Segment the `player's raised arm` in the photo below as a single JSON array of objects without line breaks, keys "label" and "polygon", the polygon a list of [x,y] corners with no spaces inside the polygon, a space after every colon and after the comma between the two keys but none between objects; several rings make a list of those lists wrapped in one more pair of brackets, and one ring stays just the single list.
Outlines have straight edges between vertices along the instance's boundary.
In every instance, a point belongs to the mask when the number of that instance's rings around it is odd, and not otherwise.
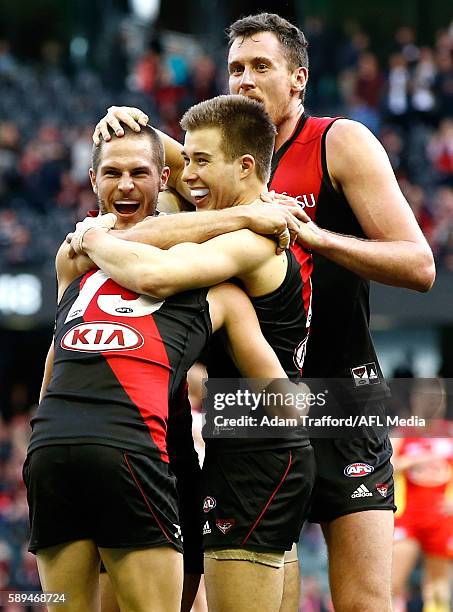
[{"label": "player's raised arm", "polygon": [[329,172],[335,188],[345,196],[368,240],[326,231],[312,223],[302,224],[299,233],[301,243],[365,278],[390,285],[405,287],[421,291],[428,291],[434,282],[435,268],[432,252],[410,208],[399,187],[387,156],[382,146],[369,130],[360,124],[349,120],[339,120],[333,124],[327,135],[326,143]]}]

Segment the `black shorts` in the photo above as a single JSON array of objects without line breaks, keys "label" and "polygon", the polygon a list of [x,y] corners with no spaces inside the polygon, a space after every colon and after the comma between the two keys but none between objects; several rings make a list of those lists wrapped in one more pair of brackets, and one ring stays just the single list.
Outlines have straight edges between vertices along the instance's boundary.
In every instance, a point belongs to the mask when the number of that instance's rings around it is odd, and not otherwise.
[{"label": "black shorts", "polygon": [[166,463],[156,458],[107,446],[92,444],[77,445],[58,445],[39,448],[28,456],[23,471],[27,492],[31,529],[29,549],[33,553],[42,548],[82,539],[92,539],[99,547],[114,548],[142,548],[169,545],[182,552],[181,533],[179,523],[175,479]]},{"label": "black shorts", "polygon": [[203,469],[203,549],[218,548],[246,548],[282,551],[291,549],[293,543],[298,541],[301,529],[307,514],[311,492],[314,480],[314,460],[312,446],[308,446],[270,451],[260,451],[241,453],[206,453]]},{"label": "black shorts", "polygon": [[315,452],[316,466],[316,478],[308,521],[320,523],[328,522],[345,515],[366,510],[382,509],[395,511],[394,496],[393,468],[390,461],[392,449],[389,437],[381,439],[373,438],[343,438],[339,439],[321,438],[312,438],[311,442]]},{"label": "black shorts", "polygon": [[179,499],[179,509],[184,551],[184,573],[189,574],[203,574],[202,528],[201,495],[201,469],[197,460],[196,464],[192,461],[188,461],[185,465],[175,466],[175,471],[177,475],[177,491]]}]

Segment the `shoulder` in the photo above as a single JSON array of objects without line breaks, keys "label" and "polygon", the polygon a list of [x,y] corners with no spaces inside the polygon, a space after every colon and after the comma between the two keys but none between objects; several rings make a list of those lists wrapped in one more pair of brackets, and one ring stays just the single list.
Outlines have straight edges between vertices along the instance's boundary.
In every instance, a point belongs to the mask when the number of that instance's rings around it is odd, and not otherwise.
[{"label": "shoulder", "polygon": [[339,119],[333,124],[326,137],[326,156],[329,172],[333,178],[340,178],[362,171],[366,168],[371,168],[377,164],[388,166],[388,159],[384,149],[380,142],[368,128],[359,122],[347,119]]},{"label": "shoulder", "polygon": [[235,284],[230,282],[225,282],[210,288],[207,295],[207,299],[209,304],[211,320],[215,332],[221,327],[228,324],[235,317],[238,311],[242,317],[248,312],[246,308],[253,308],[249,299],[245,292]]},{"label": "shoulder", "polygon": [[91,260],[85,255],[79,255],[73,258],[69,257],[70,246],[65,242],[63,242],[57,253],[55,261],[58,286],[58,301],[60,299],[66,289],[76,278],[94,268],[95,266]]},{"label": "shoulder", "polygon": [[342,118],[333,122],[328,132],[326,140],[326,145],[330,148],[337,147],[342,149],[368,142],[378,142],[377,138],[372,133],[365,125],[353,120]]}]

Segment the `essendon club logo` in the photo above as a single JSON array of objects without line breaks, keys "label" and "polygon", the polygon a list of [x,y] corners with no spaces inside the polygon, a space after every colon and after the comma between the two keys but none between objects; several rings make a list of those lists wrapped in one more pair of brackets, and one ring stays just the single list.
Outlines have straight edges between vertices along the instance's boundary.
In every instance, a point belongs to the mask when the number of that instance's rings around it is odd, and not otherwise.
[{"label": "essendon club logo", "polygon": [[216,519],[216,525],[219,530],[225,535],[235,524],[236,523],[235,519]]},{"label": "essendon club logo", "polygon": [[79,324],[71,328],[63,337],[61,341],[61,346],[63,349],[83,352],[98,352],[132,350],[139,348],[144,344],[144,338],[138,331],[127,325],[111,322],[97,321],[95,322],[88,322]]},{"label": "essendon club logo", "polygon": [[378,492],[379,492],[382,497],[386,497],[388,492],[388,484],[384,483],[379,483],[375,485]]},{"label": "essendon club logo", "polygon": [[380,382],[379,376],[377,372],[377,368],[375,362],[371,362],[351,369],[351,373],[356,387],[366,385],[379,384]]}]

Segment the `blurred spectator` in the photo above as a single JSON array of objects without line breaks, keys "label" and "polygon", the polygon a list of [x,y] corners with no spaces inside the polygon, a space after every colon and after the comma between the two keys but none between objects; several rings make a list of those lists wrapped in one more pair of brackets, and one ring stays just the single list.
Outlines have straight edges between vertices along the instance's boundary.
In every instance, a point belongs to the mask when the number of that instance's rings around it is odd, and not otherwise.
[{"label": "blurred spectator", "polygon": [[437,73],[433,50],[427,47],[421,47],[419,55],[419,59],[414,69],[413,76],[411,82],[411,100],[412,108],[416,115],[419,119],[432,121],[434,117],[435,106],[436,102],[433,89]]},{"label": "blurred spectator", "polygon": [[438,115],[440,118],[449,116],[453,116],[453,50],[442,49],[437,52],[436,58],[438,70],[437,76],[434,85],[434,92],[436,96]]},{"label": "blurred spectator", "polygon": [[389,59],[389,67],[387,87],[385,98],[384,107],[386,111],[388,120],[400,126],[405,126],[409,113],[409,89],[410,75],[406,58],[402,53],[393,53]]},{"label": "blurred spectator", "polygon": [[445,186],[439,188],[434,195],[435,223],[431,238],[431,244],[434,253],[443,263],[448,270],[453,271],[453,187]]},{"label": "blurred spectator", "polygon": [[150,43],[148,48],[138,61],[134,69],[134,73],[136,84],[138,91],[145,93],[151,96],[156,90],[161,77],[162,63],[162,46],[160,41],[158,38],[154,38]]},{"label": "blurred spectator", "polygon": [[8,79],[14,77],[14,72],[16,68],[16,61],[10,52],[10,45],[8,41],[4,39],[0,39],[0,77]]},{"label": "blurred spectator", "polygon": [[427,147],[428,155],[434,167],[438,174],[439,180],[442,183],[453,185],[453,118],[441,121],[439,128],[433,135],[428,143]]},{"label": "blurred spectator", "polygon": [[420,51],[416,43],[416,35],[414,29],[408,25],[404,25],[397,29],[394,38],[397,51],[403,55],[409,66],[413,66],[419,61]]},{"label": "blurred spectator", "polygon": [[380,126],[380,114],[379,109],[383,92],[384,78],[381,72],[377,57],[372,52],[365,52],[359,58],[351,99],[349,101],[348,116],[366,125],[373,133],[377,134]]},{"label": "blurred spectator", "polygon": [[404,139],[399,130],[390,126],[386,126],[380,131],[379,138],[385,149],[396,176],[399,178],[407,176],[407,161],[405,153],[405,144]]}]

